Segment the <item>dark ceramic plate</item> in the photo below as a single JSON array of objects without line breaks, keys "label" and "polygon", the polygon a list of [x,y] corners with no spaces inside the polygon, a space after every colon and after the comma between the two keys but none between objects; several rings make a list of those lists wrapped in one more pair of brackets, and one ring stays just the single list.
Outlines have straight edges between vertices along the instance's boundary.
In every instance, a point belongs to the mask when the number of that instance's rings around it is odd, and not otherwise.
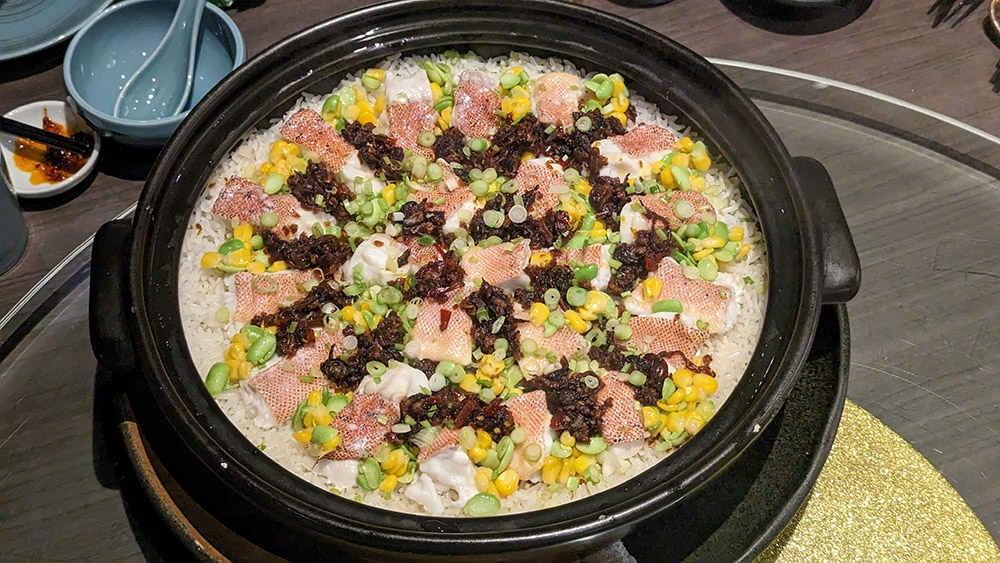
[{"label": "dark ceramic plate", "polygon": [[[704,488],[681,501],[666,517],[652,519],[619,542],[583,559],[589,563],[621,561],[626,550],[639,561],[752,561],[788,524],[805,501],[827,457],[835,437],[846,394],[850,349],[849,327],[845,306],[823,306],[814,343],[800,378],[777,418],[738,460]],[[263,561],[279,559],[218,522],[184,492],[167,472],[143,438],[123,395],[119,410],[125,446],[144,490],[179,541],[199,559],[214,561]]]}]

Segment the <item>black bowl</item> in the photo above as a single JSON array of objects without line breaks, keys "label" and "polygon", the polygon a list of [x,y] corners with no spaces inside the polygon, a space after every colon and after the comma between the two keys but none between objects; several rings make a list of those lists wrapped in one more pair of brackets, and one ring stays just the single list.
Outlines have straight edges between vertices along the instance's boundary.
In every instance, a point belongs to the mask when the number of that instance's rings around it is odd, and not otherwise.
[{"label": "black bowl", "polygon": [[[234,72],[201,101],[162,151],[143,192],[129,238],[110,226],[95,244],[95,253],[122,253],[122,262],[93,273],[92,330],[96,354],[104,363],[136,371],[125,380],[138,417],[154,448],[185,488],[223,522],[275,552],[293,558],[314,557],[338,548],[373,557],[385,556],[534,559],[590,550],[623,536],[637,524],[664,511],[714,477],[741,454],[778,412],[808,354],[822,302],[849,299],[857,289],[860,274],[856,254],[828,177],[812,160],[793,161],[757,108],[721,72],[687,49],[644,27],[601,12],[562,2],[412,0],[375,6],[338,17],[281,41]],[[571,60],[582,68],[619,71],[633,90],[702,133],[737,170],[765,235],[771,282],[761,336],[741,383],[711,423],[685,446],[653,468],[612,489],[560,507],[485,519],[425,517],[378,509],[327,494],[281,468],[241,435],[209,396],[191,360],[183,334],[178,301],[178,263],[188,218],[213,170],[249,129],[282,115],[304,91],[329,92],[346,73],[367,67],[393,54],[439,53],[450,48],[471,49],[488,58],[515,50]]]}]

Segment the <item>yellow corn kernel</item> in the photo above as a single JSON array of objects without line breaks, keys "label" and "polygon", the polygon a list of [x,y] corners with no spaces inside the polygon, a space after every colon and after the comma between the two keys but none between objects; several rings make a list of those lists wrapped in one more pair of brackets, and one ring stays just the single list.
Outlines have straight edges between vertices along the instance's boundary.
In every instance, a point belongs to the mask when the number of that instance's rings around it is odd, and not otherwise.
[{"label": "yellow corn kernel", "polygon": [[361,311],[370,311],[371,309],[371,302],[369,301],[365,301],[361,303],[360,308]]},{"label": "yellow corn kernel", "polygon": [[671,164],[682,167],[689,167],[691,159],[689,155],[685,153],[679,153],[674,155],[671,159]]},{"label": "yellow corn kernel", "polygon": [[582,475],[586,469],[592,465],[596,462],[596,458],[592,455],[584,454],[586,455],[581,455],[573,460],[573,468],[576,473]]},{"label": "yellow corn kernel", "polygon": [[365,317],[361,311],[355,310],[353,317],[353,320],[355,324],[365,328],[367,327],[367,321]]},{"label": "yellow corn kernel", "polygon": [[432,94],[432,98],[435,103],[442,97],[442,92],[441,87],[437,83],[431,82],[430,87]]},{"label": "yellow corn kernel", "polygon": [[327,426],[331,424],[333,420],[332,416],[326,408],[322,406],[311,411],[313,424],[315,426]]},{"label": "yellow corn kernel", "polygon": [[673,176],[672,172],[669,166],[664,166],[659,173],[659,177],[660,183],[667,187],[669,187],[675,184],[675,180]]},{"label": "yellow corn kernel", "polygon": [[707,154],[703,153],[693,154],[691,161],[696,170],[703,172],[707,171],[710,167],[712,163],[711,158]]},{"label": "yellow corn kernel", "polygon": [[487,449],[493,446],[493,442],[492,438],[489,433],[479,428],[476,433],[477,441],[477,445]]},{"label": "yellow corn kernel", "polygon": [[693,176],[689,179],[690,187],[693,191],[703,192],[707,184],[705,178],[698,176]]},{"label": "yellow corn kernel", "polygon": [[701,389],[707,394],[713,394],[718,388],[718,383],[716,379],[709,375],[701,373],[695,373],[692,379],[692,384]]},{"label": "yellow corn kernel", "polygon": [[387,101],[386,96],[384,94],[377,96],[373,109],[376,114],[382,114],[385,108]]},{"label": "yellow corn kernel", "polygon": [[385,71],[379,68],[374,68],[374,67],[366,70],[365,74],[371,77],[381,81],[385,79],[386,75]]},{"label": "yellow corn kernel", "polygon": [[570,198],[569,200],[563,201],[561,206],[562,210],[566,211],[570,218],[572,224],[577,224],[580,220],[588,211],[581,203]]},{"label": "yellow corn kernel", "polygon": [[684,416],[684,429],[688,431],[688,433],[694,435],[704,427],[705,423],[704,419],[701,414],[696,411],[688,411]]},{"label": "yellow corn kernel", "polygon": [[593,321],[597,319],[598,315],[589,311],[583,307],[577,308],[577,312],[584,321]]},{"label": "yellow corn kernel", "polygon": [[505,384],[503,380],[499,378],[497,378],[490,387],[490,389],[494,394],[498,396],[502,393],[505,388]]},{"label": "yellow corn kernel", "polygon": [[676,432],[682,430],[684,427],[685,419],[685,415],[680,412],[672,412],[668,414],[665,429],[670,432]]},{"label": "yellow corn kernel", "polygon": [[512,98],[506,97],[501,100],[501,112],[505,114],[509,114],[512,110]]},{"label": "yellow corn kernel", "polygon": [[221,254],[217,252],[206,252],[202,257],[200,262],[201,268],[214,268],[218,265],[222,258]]},{"label": "yellow corn kernel", "polygon": [[562,462],[560,459],[553,456],[546,456],[543,461],[542,474],[542,479],[544,483],[549,484],[555,483],[558,478],[562,466]]},{"label": "yellow corn kernel", "polygon": [[241,332],[236,332],[231,339],[231,343],[240,343],[245,349],[250,347],[252,343],[249,338]]},{"label": "yellow corn kernel", "polygon": [[310,406],[317,406],[321,404],[322,400],[322,392],[318,390],[314,390],[309,392],[307,396],[307,404]]},{"label": "yellow corn kernel", "polygon": [[657,299],[662,291],[663,283],[660,279],[653,277],[648,277],[643,282],[643,296],[647,301],[651,301]]},{"label": "yellow corn kernel", "polygon": [[380,490],[386,492],[390,492],[394,490],[398,482],[398,479],[396,475],[392,475],[390,474],[385,477],[380,484],[379,487]]},{"label": "yellow corn kernel", "polygon": [[395,189],[396,184],[391,183],[381,190],[380,194],[390,207],[396,203]]},{"label": "yellow corn kernel", "polygon": [[699,392],[705,393],[697,387],[692,385],[690,386],[683,387],[684,395],[684,401],[690,405],[695,402],[699,401]]},{"label": "yellow corn kernel", "polygon": [[651,172],[657,175],[663,170],[666,165],[662,160],[657,160],[651,164]]},{"label": "yellow corn kernel", "polygon": [[536,302],[531,305],[529,312],[530,322],[536,326],[542,326],[548,319],[550,312],[548,307],[544,303]]},{"label": "yellow corn kernel", "polygon": [[698,261],[709,256],[713,254],[714,250],[713,248],[705,248],[692,254],[694,260]]},{"label": "yellow corn kernel", "polygon": [[483,371],[488,377],[496,377],[503,370],[505,366],[503,361],[494,359],[493,354],[487,354],[479,361],[479,369]]},{"label": "yellow corn kernel", "polygon": [[561,460],[561,465],[558,478],[557,479],[559,483],[565,484],[573,473],[573,462],[574,460],[570,458],[566,458]]},{"label": "yellow corn kernel", "polygon": [[560,436],[559,439],[560,444],[567,448],[575,446],[576,442],[575,438],[567,431],[563,431]]},{"label": "yellow corn kernel", "polygon": [[737,226],[729,228],[728,237],[729,241],[738,242],[742,241],[745,233],[743,227]]},{"label": "yellow corn kernel", "polygon": [[244,243],[248,243],[253,235],[253,229],[251,225],[247,223],[243,223],[235,227],[233,237],[244,242]]},{"label": "yellow corn kernel", "polygon": [[677,148],[682,151],[688,153],[692,151],[695,143],[691,138],[685,136],[678,140],[677,144]]},{"label": "yellow corn kernel", "polygon": [[607,307],[607,298],[602,292],[595,290],[589,290],[588,293],[587,299],[584,305],[584,309],[592,313],[597,313],[605,311]]},{"label": "yellow corn kernel", "polygon": [[735,257],[736,260],[742,259],[749,253],[751,248],[749,244],[744,243],[740,247],[739,251]]},{"label": "yellow corn kernel", "polygon": [[625,87],[624,83],[621,79],[616,78],[612,79],[614,87],[613,90],[613,95],[616,96],[622,95],[624,93]]},{"label": "yellow corn kernel", "polygon": [[597,221],[591,231],[591,237],[595,238],[602,237],[607,235],[607,231],[604,225],[599,221]]},{"label": "yellow corn kernel", "polygon": [[547,251],[540,251],[532,254],[529,260],[529,264],[533,266],[543,267],[547,267],[553,261],[553,257],[551,253]]},{"label": "yellow corn kernel", "polygon": [[472,462],[476,464],[484,460],[488,453],[486,449],[477,445],[468,451],[468,456]]},{"label": "yellow corn kernel", "polygon": [[266,162],[259,167],[260,172],[265,176],[269,175],[270,173],[274,171],[274,167],[271,162]]},{"label": "yellow corn kernel", "polygon": [[671,379],[678,388],[683,387],[691,386],[693,383],[694,372],[686,368],[682,368],[677,370],[671,375]]},{"label": "yellow corn kernel", "polygon": [[516,491],[519,483],[519,477],[517,472],[511,469],[506,469],[499,474],[494,483],[499,494],[504,497],[511,495]]},{"label": "yellow corn kernel", "polygon": [[437,125],[443,130],[441,131],[446,131],[450,126],[451,121],[452,117],[452,107],[448,107],[441,111],[440,116],[437,121]]},{"label": "yellow corn kernel", "polygon": [[287,269],[287,265],[285,261],[279,260],[272,263],[268,270],[270,272],[276,272],[283,271]]},{"label": "yellow corn kernel", "polygon": [[569,310],[564,313],[564,318],[566,322],[572,329],[581,334],[587,332],[590,328],[590,323],[584,320],[577,311]]},{"label": "yellow corn kernel", "polygon": [[343,115],[344,119],[350,122],[356,121],[361,111],[357,104],[352,104],[343,109]]},{"label": "yellow corn kernel", "polygon": [[481,493],[487,492],[491,483],[492,470],[486,467],[478,467],[475,472],[474,477],[474,481],[477,491]]},{"label": "yellow corn kernel", "polygon": [[239,367],[243,362],[237,360],[229,359],[225,359],[225,364],[230,367],[229,380],[230,383],[235,383],[239,382]]},{"label": "yellow corn kernel", "polygon": [[313,422],[313,411],[308,411],[304,414],[302,422],[304,426],[309,427],[314,427],[318,425]]},{"label": "yellow corn kernel", "polygon": [[353,322],[355,313],[356,311],[354,307],[349,304],[341,309],[342,317],[345,321],[349,322]]},{"label": "yellow corn kernel", "polygon": [[715,236],[709,236],[702,240],[702,244],[707,248],[720,248],[724,246],[726,242],[721,237]]},{"label": "yellow corn kernel", "polygon": [[269,161],[272,163],[277,163],[284,159],[285,155],[284,146],[285,148],[286,141],[279,140],[272,144],[272,146],[269,152]]},{"label": "yellow corn kernel", "polygon": [[250,362],[243,360],[245,361],[240,362],[238,368],[238,380],[245,380],[249,378]]},{"label": "yellow corn kernel", "polygon": [[613,117],[618,119],[623,125],[627,125],[627,116],[623,112],[619,111],[613,111],[609,117]]},{"label": "yellow corn kernel", "polygon": [[261,262],[253,261],[246,266],[247,271],[256,275],[263,274],[266,270],[266,266]]},{"label": "yellow corn kernel", "polygon": [[375,123],[377,119],[373,110],[371,109],[365,109],[359,113],[357,121],[363,125],[371,124]]},{"label": "yellow corn kernel", "polygon": [[644,406],[642,409],[642,415],[643,427],[651,431],[660,424],[660,414],[655,407],[649,406]]},{"label": "yellow corn kernel", "polygon": [[666,399],[666,403],[669,405],[674,405],[678,404],[684,400],[685,394],[682,388],[678,388],[671,396]]},{"label": "yellow corn kernel", "polygon": [[306,444],[310,442],[312,434],[313,429],[311,426],[300,431],[293,432],[293,436],[295,440],[301,443]]},{"label": "yellow corn kernel", "polygon": [[582,179],[577,182],[575,189],[580,193],[584,195],[589,195],[592,190],[592,185],[587,181]]},{"label": "yellow corn kernel", "polygon": [[227,352],[227,358],[239,361],[243,361],[245,358],[245,350],[243,346],[239,343],[232,343]]},{"label": "yellow corn kernel", "polygon": [[401,476],[405,474],[407,470],[408,458],[403,450],[400,448],[392,451],[381,464],[381,468],[388,474],[399,476]]},{"label": "yellow corn kernel", "polygon": [[511,103],[511,107],[512,113],[517,114],[523,115],[527,113],[530,109],[531,103],[530,99],[526,96],[522,97],[516,97],[512,99]]},{"label": "yellow corn kernel", "polygon": [[338,434],[333,438],[327,441],[322,444],[322,455],[325,455],[340,446],[343,440],[342,436]]}]

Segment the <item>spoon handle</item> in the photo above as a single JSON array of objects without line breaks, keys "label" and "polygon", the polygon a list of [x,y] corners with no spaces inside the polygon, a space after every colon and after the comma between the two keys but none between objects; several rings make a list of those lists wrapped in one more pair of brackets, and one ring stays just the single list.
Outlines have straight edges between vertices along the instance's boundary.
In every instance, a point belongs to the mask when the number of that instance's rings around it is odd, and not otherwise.
[{"label": "spoon handle", "polygon": [[0,117],[0,131],[45,144],[51,147],[87,156],[91,154],[93,147],[85,143],[66,137],[4,117]]}]

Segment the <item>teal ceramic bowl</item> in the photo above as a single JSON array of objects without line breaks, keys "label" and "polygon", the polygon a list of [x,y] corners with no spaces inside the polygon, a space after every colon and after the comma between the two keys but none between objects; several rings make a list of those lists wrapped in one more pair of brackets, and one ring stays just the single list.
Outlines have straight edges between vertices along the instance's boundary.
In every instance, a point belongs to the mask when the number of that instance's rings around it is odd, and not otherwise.
[{"label": "teal ceramic bowl", "polygon": [[[224,77],[246,60],[245,42],[235,23],[219,8],[211,4],[207,5],[202,19],[193,89],[187,107],[178,115],[167,118],[144,120],[125,119],[113,116],[115,103],[125,83],[155,49],[170,26],[177,3],[169,0],[128,0],[111,6],[77,33],[66,51],[63,68],[64,80],[72,102],[81,116],[103,135],[132,146],[153,147],[163,145],[198,101]],[[163,77],[167,80],[183,80],[179,77]]]}]

